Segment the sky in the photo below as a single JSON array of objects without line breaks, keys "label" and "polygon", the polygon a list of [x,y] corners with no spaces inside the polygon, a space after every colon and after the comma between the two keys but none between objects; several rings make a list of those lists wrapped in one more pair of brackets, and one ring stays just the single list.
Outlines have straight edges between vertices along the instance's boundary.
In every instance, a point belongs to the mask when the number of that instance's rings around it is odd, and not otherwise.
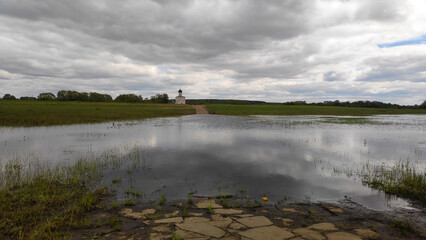
[{"label": "sky", "polygon": [[7,93],[17,96],[36,96],[43,91],[56,93],[60,90],[70,90],[105,93],[115,97],[120,94],[131,93],[148,97],[160,93],[166,93],[175,98],[180,87],[187,98],[246,99],[273,102],[300,101],[315,102],[334,100],[346,101],[371,100],[409,105],[422,103],[426,98],[426,0],[279,0],[275,1],[243,0],[192,1],[186,0],[90,0],[0,0],[0,97]]}]

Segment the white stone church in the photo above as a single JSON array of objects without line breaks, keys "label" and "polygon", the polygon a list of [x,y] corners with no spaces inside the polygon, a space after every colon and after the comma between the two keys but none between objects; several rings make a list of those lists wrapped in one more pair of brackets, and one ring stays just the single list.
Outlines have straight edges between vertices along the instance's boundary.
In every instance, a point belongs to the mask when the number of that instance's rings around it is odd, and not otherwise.
[{"label": "white stone church", "polygon": [[180,88],[178,92],[180,94],[176,97],[175,104],[186,104],[186,100],[184,96],[182,96],[182,91]]}]

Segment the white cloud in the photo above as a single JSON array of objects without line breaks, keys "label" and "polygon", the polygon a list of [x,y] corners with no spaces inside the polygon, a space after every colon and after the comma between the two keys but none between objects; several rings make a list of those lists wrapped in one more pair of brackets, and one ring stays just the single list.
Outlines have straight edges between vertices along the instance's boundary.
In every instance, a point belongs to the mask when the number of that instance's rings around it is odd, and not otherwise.
[{"label": "white cloud", "polygon": [[333,0],[302,1],[298,0],[260,2],[252,0],[190,1],[82,1],[67,1],[55,0],[33,1],[2,0],[0,4],[0,94],[11,93],[18,96],[36,95],[40,92],[73,89],[80,91],[96,91],[116,95],[126,92],[133,92],[147,97],[164,91],[173,97],[181,85],[187,98],[249,99],[280,102],[295,100],[319,101],[328,100],[376,100],[404,104],[418,104],[424,100],[426,89],[426,45],[415,45],[386,48],[379,48],[376,44],[389,43],[413,39],[426,34],[426,1],[418,0],[345,1]]}]

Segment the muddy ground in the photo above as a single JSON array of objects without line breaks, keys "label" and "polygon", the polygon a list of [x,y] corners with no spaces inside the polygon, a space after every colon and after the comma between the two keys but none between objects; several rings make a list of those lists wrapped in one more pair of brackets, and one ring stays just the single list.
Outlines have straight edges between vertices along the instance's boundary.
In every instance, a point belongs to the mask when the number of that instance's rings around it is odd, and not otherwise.
[{"label": "muddy ground", "polygon": [[148,203],[129,206],[121,206],[114,209],[105,206],[90,213],[90,221],[85,229],[78,229],[73,232],[72,239],[201,239],[263,239],[298,239],[333,240],[340,239],[344,240],[357,239],[425,239],[426,215],[424,209],[416,210],[396,210],[385,212],[379,212],[367,209],[350,201],[343,201],[337,204],[301,202],[295,203],[286,203],[277,205],[234,199],[217,199],[195,198],[191,200],[157,203]]}]

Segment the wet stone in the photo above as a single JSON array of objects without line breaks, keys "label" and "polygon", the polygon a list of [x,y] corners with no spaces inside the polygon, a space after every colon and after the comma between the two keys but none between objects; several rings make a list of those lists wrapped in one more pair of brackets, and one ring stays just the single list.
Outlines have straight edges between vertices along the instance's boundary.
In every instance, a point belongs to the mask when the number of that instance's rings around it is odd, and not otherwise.
[{"label": "wet stone", "polygon": [[325,205],[325,209],[326,207],[330,212],[335,213],[343,213],[344,211],[340,208],[329,205]]},{"label": "wet stone", "polygon": [[235,209],[215,209],[213,210],[215,214],[231,215],[235,214],[239,214],[243,213],[243,210]]},{"label": "wet stone", "polygon": [[283,218],[281,219],[284,226],[290,226],[291,223],[293,223],[293,220],[288,218]]},{"label": "wet stone", "polygon": [[371,239],[379,239],[380,237],[381,236],[377,233],[369,229],[356,229],[353,231],[355,231],[357,235]]},{"label": "wet stone", "polygon": [[301,236],[302,237],[308,240],[325,240],[326,238],[320,233],[316,231],[311,230],[306,228],[299,228],[294,230],[293,229],[293,234],[294,233]]},{"label": "wet stone", "polygon": [[245,226],[239,223],[231,223],[229,227],[230,228],[235,230],[239,230],[240,229],[245,228]]},{"label": "wet stone", "polygon": [[275,240],[288,239],[294,236],[295,235],[286,230],[279,228],[275,226],[268,226],[266,227],[262,227],[250,229],[246,231],[238,233],[240,235],[247,238],[255,240]]},{"label": "wet stone", "polygon": [[358,236],[350,233],[344,232],[333,232],[335,233],[330,233],[326,234],[328,240],[360,240],[362,239]]},{"label": "wet stone", "polygon": [[224,218],[223,220],[214,220],[210,222],[209,223],[209,224],[223,229],[227,227],[232,223],[232,219],[228,218]]},{"label": "wet stone", "polygon": [[188,217],[190,218],[185,218],[184,223],[191,223],[202,222],[206,222],[210,221],[210,219],[203,217]]},{"label": "wet stone", "polygon": [[174,232],[178,235],[183,239],[192,239],[203,238],[206,236],[196,233],[192,232],[179,229],[178,229]]},{"label": "wet stone", "polygon": [[209,208],[207,207],[211,206],[211,208],[224,208],[220,205],[216,204],[217,203],[213,200],[203,200],[201,201],[200,201],[195,204],[197,208]]},{"label": "wet stone", "polygon": [[284,212],[294,213],[298,213],[299,214],[305,215],[306,213],[299,210],[297,210],[293,208],[282,208],[281,210]]},{"label": "wet stone", "polygon": [[313,229],[323,231],[334,231],[338,230],[335,226],[334,224],[330,223],[317,223],[319,224],[315,224],[308,227],[308,229]]},{"label": "wet stone", "polygon": [[272,225],[272,222],[267,218],[263,216],[254,216],[256,217],[252,217],[236,219],[237,221],[246,226],[251,228],[256,227],[258,227]]},{"label": "wet stone", "polygon": [[153,231],[160,232],[165,232],[169,233],[173,230],[169,227],[164,225],[159,225],[161,226],[158,226],[151,228]]},{"label": "wet stone", "polygon": [[199,217],[203,216],[203,213],[191,213],[188,215],[192,216]]},{"label": "wet stone", "polygon": [[179,215],[179,210],[177,210],[171,213],[170,213],[163,215],[167,218],[175,217]]},{"label": "wet stone", "polygon": [[168,218],[157,220],[155,220],[155,224],[164,223],[179,223],[183,221],[183,218],[181,217],[176,217],[172,218]]},{"label": "wet stone", "polygon": [[215,237],[216,238],[223,237],[226,233],[221,229],[217,227],[211,225],[205,222],[200,222],[198,223],[188,223],[176,224],[177,227],[181,229],[201,234],[207,236]]},{"label": "wet stone", "polygon": [[135,212],[131,209],[130,208],[126,208],[122,210],[121,209],[120,214],[126,217],[128,217],[136,219],[141,219],[146,216],[154,214],[156,210],[154,209],[147,209],[143,211],[139,212]]}]

